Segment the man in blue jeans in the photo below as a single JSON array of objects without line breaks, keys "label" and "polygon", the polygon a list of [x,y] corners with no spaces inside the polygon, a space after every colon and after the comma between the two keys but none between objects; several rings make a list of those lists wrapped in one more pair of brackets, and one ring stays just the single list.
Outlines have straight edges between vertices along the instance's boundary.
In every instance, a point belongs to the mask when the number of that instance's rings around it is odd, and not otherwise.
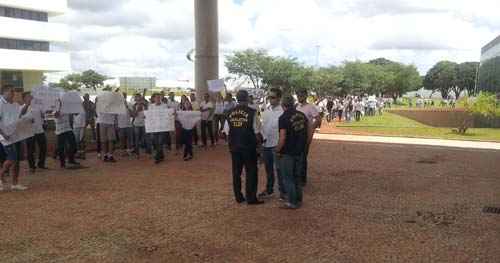
[{"label": "man in blue jeans", "polygon": [[280,198],[284,199],[285,192],[277,161],[276,162],[275,148],[278,144],[279,136],[279,117],[283,114],[283,110],[280,104],[282,93],[280,89],[276,88],[272,88],[268,94],[269,105],[262,114],[262,121],[261,132],[263,139],[262,156],[264,163],[267,176],[267,180],[266,189],[257,196],[261,198],[271,197],[274,193],[275,173],[278,175],[278,185],[280,193]]},{"label": "man in blue jeans", "polygon": [[295,99],[291,96],[287,95],[282,100],[282,105],[284,112],[279,119],[279,142],[276,149],[281,175],[282,175],[288,200],[282,208],[289,209],[298,209],[301,205],[303,200],[302,195],[302,186],[301,182],[303,158],[306,152],[309,141],[311,129],[309,127],[308,119],[305,114],[295,109]]}]

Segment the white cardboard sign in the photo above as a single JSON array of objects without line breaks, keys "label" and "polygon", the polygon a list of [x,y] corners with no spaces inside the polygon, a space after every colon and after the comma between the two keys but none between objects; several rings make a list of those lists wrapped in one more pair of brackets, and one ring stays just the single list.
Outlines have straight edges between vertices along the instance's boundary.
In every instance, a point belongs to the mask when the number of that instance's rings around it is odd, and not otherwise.
[{"label": "white cardboard sign", "polygon": [[175,131],[175,124],[174,109],[163,108],[159,109],[144,111],[145,119],[145,123],[146,133],[155,133],[162,132]]}]

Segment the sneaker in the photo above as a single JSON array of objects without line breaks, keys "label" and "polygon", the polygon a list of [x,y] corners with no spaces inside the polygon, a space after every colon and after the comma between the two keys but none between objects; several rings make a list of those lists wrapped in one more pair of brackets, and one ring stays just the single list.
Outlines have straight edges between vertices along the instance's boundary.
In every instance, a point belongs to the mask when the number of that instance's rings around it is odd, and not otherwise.
[{"label": "sneaker", "polygon": [[291,204],[291,203],[288,202],[286,203],[282,206],[279,208],[284,209],[290,209],[294,210],[299,208],[299,206]]},{"label": "sneaker", "polygon": [[264,204],[264,201],[260,200],[257,200],[253,201],[247,202],[248,205],[257,205]]},{"label": "sneaker", "polygon": [[11,190],[19,191],[23,191],[28,189],[28,188],[22,185],[18,185],[20,184],[16,185],[12,185],[11,187]]},{"label": "sneaker", "polygon": [[262,192],[259,194],[258,195],[259,198],[269,198],[273,196],[275,194],[271,192],[270,193],[266,191],[265,191],[263,192]]}]

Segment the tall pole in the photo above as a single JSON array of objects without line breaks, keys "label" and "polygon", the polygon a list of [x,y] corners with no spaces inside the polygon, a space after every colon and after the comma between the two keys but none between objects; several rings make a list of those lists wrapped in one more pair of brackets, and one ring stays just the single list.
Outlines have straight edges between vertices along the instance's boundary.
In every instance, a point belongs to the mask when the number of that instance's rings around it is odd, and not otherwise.
[{"label": "tall pole", "polygon": [[204,94],[208,93],[208,89],[207,80],[214,80],[219,78],[219,54],[218,31],[218,0],[194,0],[195,14],[195,47],[196,51],[195,60],[195,87],[198,100],[202,98]]}]

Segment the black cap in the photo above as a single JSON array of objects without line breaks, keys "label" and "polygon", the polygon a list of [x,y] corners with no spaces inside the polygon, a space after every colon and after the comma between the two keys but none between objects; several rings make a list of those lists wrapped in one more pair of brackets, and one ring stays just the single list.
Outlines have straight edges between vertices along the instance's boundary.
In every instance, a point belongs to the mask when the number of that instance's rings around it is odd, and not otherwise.
[{"label": "black cap", "polygon": [[300,88],[296,90],[296,94],[299,95],[307,95],[308,93],[307,89],[304,88]]},{"label": "black cap", "polygon": [[249,100],[249,96],[248,91],[244,90],[239,90],[236,95],[237,101],[240,102],[248,102]]}]

